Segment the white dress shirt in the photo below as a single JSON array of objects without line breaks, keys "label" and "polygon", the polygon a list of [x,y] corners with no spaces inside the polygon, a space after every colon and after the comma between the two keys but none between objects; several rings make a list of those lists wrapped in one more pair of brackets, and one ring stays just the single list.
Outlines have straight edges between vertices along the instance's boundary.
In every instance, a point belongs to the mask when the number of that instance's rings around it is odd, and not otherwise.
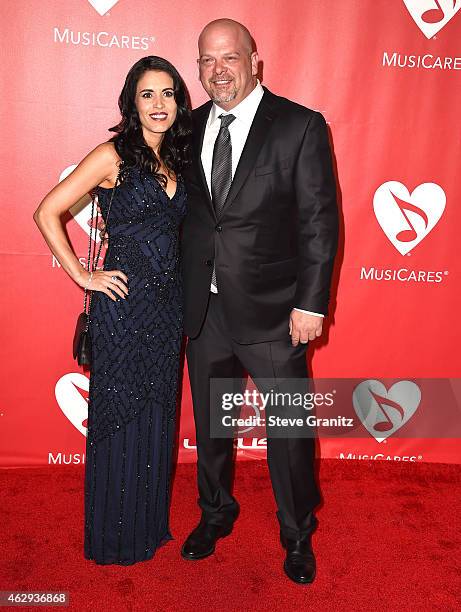
[{"label": "white dress shirt", "polygon": [[[206,180],[211,194],[211,175],[214,144],[221,126],[221,121],[218,115],[225,114],[223,115],[231,114],[235,116],[235,120],[229,126],[229,130],[232,146],[232,180],[233,178],[250,130],[255,115],[264,93],[264,89],[258,80],[254,89],[239,104],[229,111],[224,110],[215,103],[213,103],[206,125],[205,130],[201,154],[201,159]],[[295,309],[305,313],[323,317],[325,315],[296,308]],[[214,293],[218,293],[216,285],[211,284],[210,291]]]}]

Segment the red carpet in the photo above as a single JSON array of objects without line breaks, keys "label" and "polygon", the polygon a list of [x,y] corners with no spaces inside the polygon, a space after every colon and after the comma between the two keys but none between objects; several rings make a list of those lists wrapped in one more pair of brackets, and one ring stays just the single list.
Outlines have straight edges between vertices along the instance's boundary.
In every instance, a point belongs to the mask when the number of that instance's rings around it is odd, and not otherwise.
[{"label": "red carpet", "polygon": [[216,555],[196,563],[182,560],[179,553],[183,540],[198,519],[194,465],[179,465],[175,480],[171,526],[176,539],[159,550],[153,560],[129,567],[99,566],[84,560],[82,553],[83,524],[82,467],[42,468],[2,470],[2,569],[0,590],[65,590],[70,592],[72,610],[98,610],[163,611],[182,610],[227,611],[258,610],[375,611],[448,611],[461,609],[461,466],[451,465],[323,460],[320,472],[325,503],[318,514],[320,526],[313,540],[318,560],[318,577],[312,586],[297,586],[284,577],[272,496],[265,461],[238,463],[235,493],[241,504],[241,514],[232,535],[218,543]]}]

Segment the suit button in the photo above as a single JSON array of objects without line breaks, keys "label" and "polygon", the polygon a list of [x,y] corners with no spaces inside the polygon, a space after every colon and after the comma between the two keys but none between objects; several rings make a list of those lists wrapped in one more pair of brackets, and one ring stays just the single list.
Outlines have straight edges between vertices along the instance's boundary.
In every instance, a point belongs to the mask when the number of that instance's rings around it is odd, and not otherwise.
[{"label": "suit button", "polygon": [[210,267],[211,267],[213,262],[212,261],[211,259],[207,259],[206,261],[205,259],[205,265],[209,266]]},{"label": "suit button", "polygon": [[217,232],[221,232],[222,231],[222,227],[221,225],[217,225],[215,228],[215,229]]}]

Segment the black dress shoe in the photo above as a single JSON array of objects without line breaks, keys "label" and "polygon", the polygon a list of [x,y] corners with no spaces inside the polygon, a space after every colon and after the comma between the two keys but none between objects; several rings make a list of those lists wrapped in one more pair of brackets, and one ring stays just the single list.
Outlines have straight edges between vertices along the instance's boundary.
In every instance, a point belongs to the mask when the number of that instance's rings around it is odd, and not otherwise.
[{"label": "black dress shoe", "polygon": [[184,559],[191,560],[196,560],[203,559],[214,553],[216,542],[219,538],[223,538],[230,534],[232,530],[232,526],[222,526],[211,524],[201,521],[198,526],[194,529],[186,540],[181,550],[181,554]]},{"label": "black dress shoe", "polygon": [[281,541],[283,546],[286,550],[286,558],[283,566],[285,574],[293,581],[299,584],[308,584],[313,582],[316,574],[316,562],[311,543],[311,535],[301,540],[291,540],[281,535]]}]

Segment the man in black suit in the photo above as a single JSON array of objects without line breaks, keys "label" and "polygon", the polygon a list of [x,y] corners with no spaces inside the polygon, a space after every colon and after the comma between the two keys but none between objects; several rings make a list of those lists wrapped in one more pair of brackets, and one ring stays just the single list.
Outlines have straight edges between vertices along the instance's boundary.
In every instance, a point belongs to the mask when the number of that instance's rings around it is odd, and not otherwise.
[{"label": "man in black suit", "polygon": [[[185,559],[203,559],[214,552],[216,541],[230,533],[240,507],[231,492],[233,441],[210,436],[210,412],[220,408],[210,404],[210,380],[214,378],[240,378],[245,369],[252,378],[307,378],[306,343],[322,334],[323,317],[327,312],[333,263],[337,246],[337,211],[335,183],[325,121],[322,115],[268,91],[257,80],[258,56],[248,29],[233,20],[221,19],[206,25],[199,38],[199,63],[200,81],[212,100],[194,111],[194,164],[186,177],[189,209],[183,229],[182,252],[185,296],[185,332],[188,337],[187,355],[197,436],[199,504],[203,517],[181,549]],[[314,511],[320,500],[314,476],[314,440],[310,438],[267,438],[268,464],[278,511],[281,541],[286,550],[285,573],[297,583],[311,583],[315,575],[315,561],[310,538],[316,523]]]}]

